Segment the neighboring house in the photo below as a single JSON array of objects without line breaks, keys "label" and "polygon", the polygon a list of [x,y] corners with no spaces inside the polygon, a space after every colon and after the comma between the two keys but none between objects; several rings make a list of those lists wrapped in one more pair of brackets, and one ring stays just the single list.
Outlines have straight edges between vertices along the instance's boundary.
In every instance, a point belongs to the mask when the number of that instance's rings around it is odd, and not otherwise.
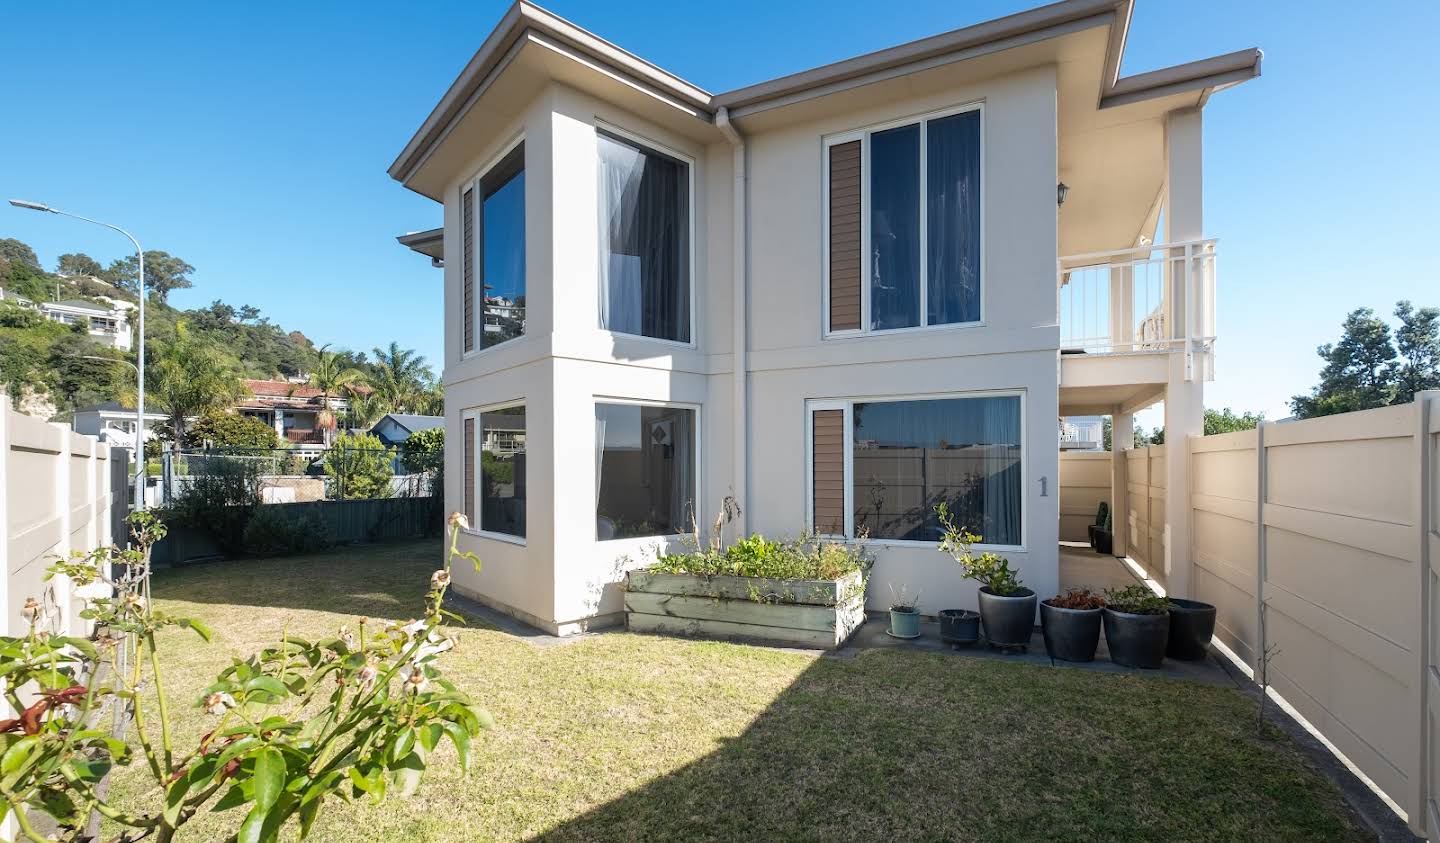
[{"label": "neighboring house", "polygon": [[[1129,442],[1133,412],[1163,399],[1171,438],[1202,431],[1203,384],[1212,377],[1214,249],[1202,222],[1202,110],[1213,93],[1259,75],[1261,53],[1253,49],[1122,78],[1130,0],[1069,0],[715,96],[525,1],[512,6],[390,168],[391,177],[444,206],[444,227],[399,239],[444,266],[447,507],[471,519],[461,547],[485,558],[484,572],[456,571],[459,590],[561,635],[620,619],[623,571],[646,563],[653,547],[679,547],[695,519],[705,526],[732,493],[744,511],[726,531],[792,536],[808,530],[848,540],[867,534],[875,557],[869,606],[883,609],[891,584],[921,591],[926,610],[975,607],[975,588],[936,547],[935,504],[944,501],[1042,596],[1059,589],[1057,417],[1113,414],[1116,442]],[[1166,450],[1171,492],[1161,504],[1171,553],[1179,562],[1190,551],[1185,448]],[[1172,590],[1185,595],[1187,565],[1177,564]],[[486,328],[507,319],[514,336]]]},{"label": "neighboring house", "polygon": [[[73,429],[78,433],[97,437],[101,443],[130,448],[134,447],[137,416],[135,408],[128,408],[115,401],[109,401],[78,409],[73,416]],[[166,414],[148,411],[145,414],[145,440],[149,441],[156,436],[155,428],[166,421]]]},{"label": "neighboring house", "polygon": [[402,445],[412,434],[425,430],[444,427],[445,421],[443,416],[435,416],[394,413],[384,415],[368,432],[376,436],[387,448]]},{"label": "neighboring house", "polygon": [[8,292],[0,287],[0,301],[6,301],[25,309],[36,310],[38,309],[35,303],[28,298],[12,292]]},{"label": "neighboring house", "polygon": [[1103,432],[1103,417],[1093,416],[1072,416],[1061,419],[1060,432],[1060,450],[1085,450],[1096,451],[1104,449]]},{"label": "neighboring house", "polygon": [[[321,415],[327,408],[324,397],[319,389],[298,381],[246,379],[243,383],[249,394],[234,406],[235,411],[244,416],[258,419],[273,427],[279,440],[303,450],[321,450],[324,444],[324,430]],[[334,415],[343,414],[349,405],[344,397],[331,395],[328,402],[328,410]]]},{"label": "neighboring house", "polygon": [[99,344],[125,352],[132,348],[130,313],[135,307],[128,302],[106,299],[101,303],[74,299],[56,302],[41,302],[35,305],[46,319],[64,324],[78,324],[86,326],[89,334]]}]

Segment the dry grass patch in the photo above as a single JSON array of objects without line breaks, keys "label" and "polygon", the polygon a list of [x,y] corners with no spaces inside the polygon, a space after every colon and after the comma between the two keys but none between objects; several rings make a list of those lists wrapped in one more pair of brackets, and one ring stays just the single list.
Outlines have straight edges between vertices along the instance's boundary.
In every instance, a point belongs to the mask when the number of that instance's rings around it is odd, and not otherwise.
[{"label": "dry grass patch", "polygon": [[[491,629],[473,626],[460,630],[460,646],[446,661],[447,674],[494,714],[498,726],[475,742],[473,770],[462,778],[449,751],[441,752],[415,799],[333,805],[318,821],[313,839],[324,841],[629,840],[1115,839],[1364,839],[1337,793],[1282,736],[1255,737],[1252,705],[1235,691],[1173,682],[896,651],[873,651],[848,662],[749,646],[613,633],[557,647],[537,648]],[[307,557],[217,564],[157,575],[153,590],[161,608],[211,622],[218,636],[209,647],[177,632],[163,638],[171,693],[186,735],[200,735],[210,721],[190,704],[220,666],[270,641],[282,628],[311,637],[363,616],[405,620],[416,610],[441,551],[437,543],[353,549]],[[218,841],[239,819],[226,814],[197,817],[181,839]],[[115,793],[133,803],[142,777],[120,772]]]}]

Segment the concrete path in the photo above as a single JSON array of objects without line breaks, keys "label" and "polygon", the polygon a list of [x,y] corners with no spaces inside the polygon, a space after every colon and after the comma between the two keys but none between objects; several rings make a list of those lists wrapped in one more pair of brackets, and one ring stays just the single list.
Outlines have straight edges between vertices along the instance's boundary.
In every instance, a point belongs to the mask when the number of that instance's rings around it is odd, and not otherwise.
[{"label": "concrete path", "polygon": [[1086,545],[1063,542],[1060,546],[1060,583],[1062,589],[1085,588],[1098,592],[1108,588],[1117,588],[1141,583],[1131,569],[1115,557],[1098,554]]}]

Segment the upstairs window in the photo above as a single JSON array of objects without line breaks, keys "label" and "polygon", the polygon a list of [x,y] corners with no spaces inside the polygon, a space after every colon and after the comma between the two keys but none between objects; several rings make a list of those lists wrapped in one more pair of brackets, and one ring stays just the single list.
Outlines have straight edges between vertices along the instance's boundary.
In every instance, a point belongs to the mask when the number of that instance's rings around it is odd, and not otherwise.
[{"label": "upstairs window", "polygon": [[979,105],[963,110],[829,138],[826,142],[827,242],[826,302],[828,334],[865,333],[981,322],[981,169],[982,125]]},{"label": "upstairs window", "polygon": [[609,331],[687,344],[691,343],[690,169],[687,163],[614,134],[598,132],[599,260],[599,327]]},{"label": "upstairs window", "polygon": [[464,343],[466,351],[488,348],[523,335],[525,331],[526,290],[524,145],[522,141],[462,194]]}]

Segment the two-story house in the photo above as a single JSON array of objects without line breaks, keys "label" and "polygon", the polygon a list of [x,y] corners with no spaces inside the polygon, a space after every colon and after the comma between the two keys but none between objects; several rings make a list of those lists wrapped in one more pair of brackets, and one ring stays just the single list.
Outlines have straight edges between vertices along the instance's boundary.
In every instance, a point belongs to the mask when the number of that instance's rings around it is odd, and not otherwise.
[{"label": "two-story house", "polygon": [[[698,520],[703,532],[728,495],[744,510],[726,532],[867,538],[876,560],[869,591],[871,608],[883,608],[888,583],[920,590],[925,610],[975,605],[974,587],[936,547],[935,503],[945,502],[1044,597],[1059,588],[1057,417],[1112,414],[1116,441],[1128,443],[1131,413],[1163,399],[1168,437],[1201,431],[1203,384],[1211,376],[1213,253],[1202,219],[1201,114],[1212,93],[1259,75],[1260,53],[1253,49],[1125,78],[1121,74],[1131,0],[1070,0],[721,94],[712,94],[524,0],[508,11],[390,168],[391,177],[444,206],[444,228],[399,238],[444,267],[447,506],[471,519],[461,545],[484,559],[483,571],[456,570],[457,589],[561,635],[619,619],[623,571],[644,564],[650,548],[677,545]],[[1171,552],[1187,553],[1186,499],[1178,492],[1165,504]],[[1183,456],[1169,466],[1172,488],[1187,489]]]}]

